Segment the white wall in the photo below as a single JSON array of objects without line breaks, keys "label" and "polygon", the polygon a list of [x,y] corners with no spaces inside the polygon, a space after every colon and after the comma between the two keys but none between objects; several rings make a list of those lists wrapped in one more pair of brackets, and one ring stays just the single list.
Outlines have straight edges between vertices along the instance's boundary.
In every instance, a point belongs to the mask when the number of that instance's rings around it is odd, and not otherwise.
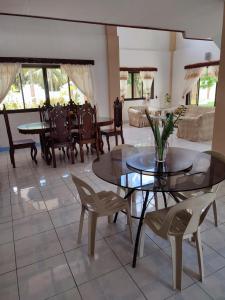
[{"label": "white wall", "polygon": [[177,34],[177,48],[174,54],[173,77],[173,88],[172,99],[174,104],[184,104],[186,100],[182,98],[184,87],[184,79],[185,73],[184,66],[187,65],[206,61],[205,60],[205,52],[211,52],[211,60],[220,60],[220,51],[214,42],[208,41],[193,40],[183,39],[181,34]]},{"label": "white wall", "polygon": [[[129,28],[122,28],[118,28],[118,32],[120,48],[120,67],[155,67],[159,69],[156,73],[154,84],[154,88],[155,96],[157,96],[160,101],[163,101],[165,95],[169,90],[169,76],[170,64],[169,41],[170,32],[137,29]],[[142,105],[142,99],[137,101],[125,101],[124,110],[124,121],[128,120],[127,108],[131,106]]]},{"label": "white wall", "polygon": [[[95,96],[98,112],[100,116],[106,116],[109,114],[108,99],[108,83],[107,66],[106,47],[105,30],[104,26],[64,22],[48,20],[42,20],[26,18],[22,18],[9,16],[0,16],[0,57],[25,57],[77,59],[90,59],[95,61],[94,70]],[[8,143],[3,137],[1,129],[0,136],[0,146]],[[20,113],[17,118],[21,118],[21,123],[23,123],[22,115]],[[12,119],[12,127],[15,125]]]}]

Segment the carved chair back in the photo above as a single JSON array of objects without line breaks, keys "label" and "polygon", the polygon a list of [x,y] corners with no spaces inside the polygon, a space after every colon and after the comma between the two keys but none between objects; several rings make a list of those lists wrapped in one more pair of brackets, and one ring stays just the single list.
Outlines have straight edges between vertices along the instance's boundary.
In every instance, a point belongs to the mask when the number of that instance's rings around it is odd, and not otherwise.
[{"label": "carved chair back", "polygon": [[71,121],[69,112],[67,108],[62,106],[57,105],[57,106],[53,108],[50,112],[50,120],[49,118],[50,124],[50,136],[53,141],[60,143],[69,142],[71,138]]},{"label": "carved chair back", "polygon": [[86,140],[92,139],[97,137],[97,126],[96,113],[96,109],[95,105],[93,108],[88,102],[84,102],[86,103],[81,107],[79,109],[77,113],[78,123],[78,128],[79,134],[81,139]]},{"label": "carved chair back", "polygon": [[40,119],[41,122],[49,122],[50,117],[50,113],[53,108],[53,106],[44,104],[42,107],[39,107]]}]

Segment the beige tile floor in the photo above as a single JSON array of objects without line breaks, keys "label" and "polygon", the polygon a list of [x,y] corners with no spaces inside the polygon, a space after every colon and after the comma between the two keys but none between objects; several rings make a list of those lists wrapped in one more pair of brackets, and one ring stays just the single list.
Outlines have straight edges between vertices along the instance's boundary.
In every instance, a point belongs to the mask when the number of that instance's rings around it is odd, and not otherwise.
[{"label": "beige tile floor", "polygon": [[[38,166],[32,163],[29,156],[29,152],[21,150],[16,153],[16,170],[11,167],[7,153],[0,153],[0,300],[65,300],[80,299],[89,300],[113,299],[117,300],[148,299],[225,299],[225,197],[221,196],[218,200],[219,214],[219,227],[215,229],[211,213],[202,227],[202,234],[206,276],[204,284],[198,281],[198,268],[195,248],[188,243],[184,243],[184,265],[183,288],[182,293],[174,291],[171,286],[172,280],[172,269],[170,255],[170,248],[168,242],[160,239],[147,229],[144,257],[138,260],[136,270],[131,267],[133,249],[130,244],[124,215],[119,217],[117,224],[108,224],[106,219],[99,220],[97,228],[95,257],[91,258],[87,255],[87,222],[85,222],[82,243],[78,245],[76,240],[80,209],[79,199],[70,177],[71,172],[84,179],[97,190],[116,188],[97,178],[92,172],[91,164],[93,156],[85,156],[85,163],[81,164],[78,160],[72,165],[61,157],[57,156],[57,169],[47,166],[38,153]],[[149,128],[138,129],[125,126],[124,130],[126,143],[135,144],[152,144],[152,136]],[[177,139],[175,133],[170,139],[170,145],[203,151],[210,149],[210,143],[194,143]],[[142,195],[138,194],[133,208],[140,211]],[[133,228],[135,233],[138,224],[134,221]]]}]

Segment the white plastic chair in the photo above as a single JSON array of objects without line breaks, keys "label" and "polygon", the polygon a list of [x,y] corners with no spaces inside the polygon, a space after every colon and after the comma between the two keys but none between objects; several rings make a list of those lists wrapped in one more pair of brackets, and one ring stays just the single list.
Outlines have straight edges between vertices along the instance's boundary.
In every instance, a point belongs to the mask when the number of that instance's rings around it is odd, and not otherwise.
[{"label": "white plastic chair", "polygon": [[144,241],[144,229],[145,225],[149,226],[154,233],[164,239],[169,239],[171,244],[173,268],[173,288],[181,290],[182,278],[182,241],[189,238],[193,235],[196,242],[199,266],[200,277],[203,281],[204,275],[203,258],[200,231],[199,227],[206,215],[211,205],[215,198],[215,193],[211,192],[210,193],[206,193],[197,197],[193,197],[171,207],[147,213],[144,220],[144,225],[142,231],[141,240],[139,250],[139,255],[143,257]]},{"label": "white plastic chair", "polygon": [[121,210],[125,211],[127,215],[127,221],[129,228],[130,239],[132,244],[132,228],[130,210],[128,202],[119,196],[115,193],[111,191],[102,191],[97,193],[86,183],[72,174],[72,179],[78,191],[80,198],[82,206],[80,218],[79,230],[78,235],[78,243],[82,242],[81,241],[82,231],[85,211],[89,212],[88,213],[88,251],[89,255],[94,255],[95,243],[95,239],[97,220],[98,217],[108,216],[108,221],[111,222],[111,216],[115,213]]},{"label": "white plastic chair", "polygon": [[[192,191],[178,192],[174,193],[174,194],[177,198],[181,200],[185,200],[188,198],[200,195],[201,194],[208,192],[211,190],[211,188],[207,188],[205,189],[196,191]],[[218,196],[218,195],[222,189],[223,183],[225,182],[221,182],[218,187],[217,191],[215,194],[215,200],[214,200],[212,205],[214,218],[214,222],[216,227],[218,226],[218,217],[217,210],[216,199]],[[205,151],[204,153],[211,155],[219,160],[220,160],[225,163],[225,156],[222,154],[215,151]],[[212,187],[212,191],[214,190],[214,187]]]}]

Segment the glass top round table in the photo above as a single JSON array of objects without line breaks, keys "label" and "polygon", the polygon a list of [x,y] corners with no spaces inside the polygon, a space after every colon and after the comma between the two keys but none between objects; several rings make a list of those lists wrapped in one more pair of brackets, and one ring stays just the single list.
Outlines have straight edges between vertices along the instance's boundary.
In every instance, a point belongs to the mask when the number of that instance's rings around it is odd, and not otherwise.
[{"label": "glass top round table", "polygon": [[155,152],[154,147],[128,147],[126,145],[117,150],[112,151],[101,156],[99,160],[96,159],[93,163],[92,167],[95,175],[107,182],[127,189],[160,192],[177,192],[195,190],[207,188],[219,183],[225,179],[225,163],[207,153],[181,148],[169,147],[165,163],[156,163],[154,154]]}]

